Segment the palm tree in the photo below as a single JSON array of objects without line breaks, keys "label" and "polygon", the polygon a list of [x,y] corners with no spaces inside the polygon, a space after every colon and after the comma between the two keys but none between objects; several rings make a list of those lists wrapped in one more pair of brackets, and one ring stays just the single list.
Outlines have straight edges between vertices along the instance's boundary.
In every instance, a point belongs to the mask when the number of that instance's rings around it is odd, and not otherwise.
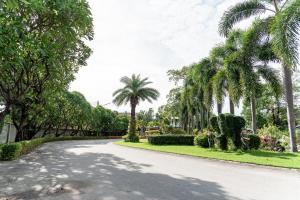
[{"label": "palm tree", "polygon": [[140,101],[144,101],[146,100],[151,103],[153,99],[154,100],[155,100],[159,97],[159,93],[155,88],[145,87],[153,82],[148,81],[148,77],[143,79],[138,75],[133,74],[130,78],[126,76],[121,78],[120,80],[124,85],[124,87],[115,91],[113,94],[114,98],[113,103],[119,106],[123,104],[125,104],[130,103],[131,109],[131,117],[128,138],[128,140],[134,142],[138,141],[138,137],[137,137],[135,132],[136,130],[136,107],[139,103]]},{"label": "palm tree", "polygon": [[230,69],[235,69],[235,73],[237,73],[239,78],[241,89],[245,100],[250,101],[252,117],[252,129],[255,134],[257,128],[256,124],[256,100],[259,93],[261,92],[260,89],[262,85],[262,80],[270,84],[274,94],[277,98],[281,93],[281,87],[277,72],[267,65],[270,60],[273,61],[277,58],[272,54],[272,50],[268,47],[270,46],[267,39],[264,43],[256,41],[257,33],[255,29],[249,29],[245,32],[238,31],[239,33],[238,35],[236,30],[229,34],[229,40],[233,36],[240,35],[233,38],[239,47],[236,51],[230,54],[225,60],[225,68]]},{"label": "palm tree", "polygon": [[287,105],[288,125],[289,129],[291,150],[297,152],[295,129],[295,123],[292,80],[292,68],[298,64],[298,47],[299,41],[297,38],[299,33],[300,11],[300,4],[299,0],[247,0],[232,7],[224,13],[219,25],[219,30],[220,34],[227,36],[235,24],[243,20],[256,15],[267,16],[261,21],[264,25],[259,27],[267,30],[263,32],[273,37],[272,43],[274,51],[280,59],[282,64],[283,80]]},{"label": "palm tree", "polygon": [[227,57],[231,54],[237,51],[238,49],[236,42],[235,37],[239,37],[239,32],[231,33],[231,37],[227,38],[225,44],[220,44],[213,48],[210,53],[210,57],[212,64],[217,70],[217,71],[213,78],[213,90],[216,100],[218,107],[218,113],[222,113],[222,109],[224,98],[227,94],[229,99],[229,105],[230,113],[234,115],[234,104],[238,104],[241,97],[241,93],[239,85],[239,80],[238,73],[229,66],[225,67],[224,63]]}]

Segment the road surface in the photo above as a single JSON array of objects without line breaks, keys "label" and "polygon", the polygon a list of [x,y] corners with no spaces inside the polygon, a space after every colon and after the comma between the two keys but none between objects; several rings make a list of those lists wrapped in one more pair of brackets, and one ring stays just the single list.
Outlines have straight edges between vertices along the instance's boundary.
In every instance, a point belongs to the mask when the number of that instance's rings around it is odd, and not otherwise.
[{"label": "road surface", "polygon": [[67,199],[84,200],[205,200],[300,200],[300,172],[295,171],[247,165],[182,156],[123,147],[115,145],[112,140],[99,140],[97,141],[71,141],[47,143],[35,151],[15,161],[5,162],[0,162],[0,199],[12,200],[19,199],[39,199],[43,200],[54,199],[63,200]]}]

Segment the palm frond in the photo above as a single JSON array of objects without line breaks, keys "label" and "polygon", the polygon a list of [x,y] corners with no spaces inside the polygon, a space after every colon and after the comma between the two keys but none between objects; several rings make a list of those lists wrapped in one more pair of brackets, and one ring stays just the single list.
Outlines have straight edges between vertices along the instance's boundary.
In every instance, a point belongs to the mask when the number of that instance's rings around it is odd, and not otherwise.
[{"label": "palm frond", "polygon": [[223,97],[225,94],[225,90],[224,92],[226,85],[225,87],[227,76],[226,78],[226,74],[225,70],[219,70],[213,78],[213,91],[215,96],[218,103],[223,103]]},{"label": "palm frond", "polygon": [[256,0],[246,0],[245,2],[239,3],[232,7],[224,13],[219,24],[219,33],[224,36],[227,36],[230,31],[235,24],[243,20],[252,16],[265,13],[268,9],[264,4]]},{"label": "palm frond", "polygon": [[272,27],[273,41],[273,48],[278,57],[279,57],[283,60],[284,64],[290,67],[295,68],[299,61],[299,40],[300,18],[300,0],[294,0],[291,4],[287,5],[285,9],[278,14],[275,18],[274,23]]},{"label": "palm frond", "polygon": [[146,100],[150,102],[152,102],[152,100],[156,100],[159,96],[159,92],[153,88],[147,87],[144,86],[151,84],[152,82],[148,81],[148,77],[143,79],[138,75],[133,74],[130,78],[126,76],[121,78],[120,80],[124,85],[124,87],[115,91],[113,94],[114,98],[113,103],[114,103],[118,106],[122,105],[123,104],[127,104],[128,102],[135,103]]},{"label": "palm frond", "polygon": [[271,68],[267,66],[256,66],[254,67],[258,68],[257,73],[266,81],[270,84],[271,88],[272,89],[274,94],[276,98],[279,98],[281,96],[282,92],[282,87],[280,79],[278,75],[279,73],[278,71]]}]

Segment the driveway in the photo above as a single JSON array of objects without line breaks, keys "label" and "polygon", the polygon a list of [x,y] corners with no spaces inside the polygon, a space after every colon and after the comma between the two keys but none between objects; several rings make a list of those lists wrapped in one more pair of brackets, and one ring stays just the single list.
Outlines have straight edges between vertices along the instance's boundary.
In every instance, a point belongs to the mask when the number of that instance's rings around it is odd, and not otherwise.
[{"label": "driveway", "polygon": [[97,141],[71,141],[47,143],[35,151],[16,161],[0,162],[0,199],[55,199],[62,200],[66,199],[83,200],[210,200],[294,200],[300,199],[300,173],[295,171],[244,165],[169,154],[129,148],[115,145],[112,140],[99,140]]}]

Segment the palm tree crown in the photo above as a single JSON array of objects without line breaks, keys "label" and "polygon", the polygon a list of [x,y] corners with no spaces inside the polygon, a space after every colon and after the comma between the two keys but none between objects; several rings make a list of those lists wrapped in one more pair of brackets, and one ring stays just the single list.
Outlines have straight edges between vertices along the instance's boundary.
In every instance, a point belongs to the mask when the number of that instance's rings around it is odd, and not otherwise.
[{"label": "palm tree crown", "polygon": [[136,106],[141,100],[143,101],[148,100],[151,104],[152,100],[156,100],[159,96],[159,92],[156,89],[148,87],[144,87],[146,86],[152,83],[153,82],[148,81],[148,77],[143,79],[138,75],[133,74],[131,78],[130,78],[126,76],[121,78],[120,81],[126,85],[122,88],[117,90],[113,93],[114,98],[113,103],[114,103],[118,106],[123,105],[121,104],[134,103]]}]

